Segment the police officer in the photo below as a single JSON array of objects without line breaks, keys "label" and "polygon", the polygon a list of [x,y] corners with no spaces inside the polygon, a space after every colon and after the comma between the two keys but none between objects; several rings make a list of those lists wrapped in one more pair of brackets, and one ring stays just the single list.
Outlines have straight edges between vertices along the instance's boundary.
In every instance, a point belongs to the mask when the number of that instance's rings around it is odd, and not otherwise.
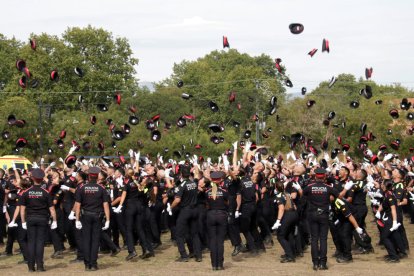
[{"label": "police officer", "polygon": [[6,180],[4,179],[5,171],[2,169],[0,169],[0,203],[2,208],[2,212],[0,214],[0,246],[4,245],[4,243],[3,239],[6,235],[6,217],[5,215],[7,211],[7,207],[8,206],[4,205],[5,192]]},{"label": "police officer", "polygon": [[295,247],[294,238],[295,226],[298,219],[298,215],[296,211],[296,207],[294,202],[289,193],[285,192],[283,183],[279,181],[276,184],[277,195],[275,200],[278,207],[277,219],[275,223],[272,228],[273,230],[277,229],[277,238],[285,253],[286,254],[282,255],[281,263],[295,262],[295,258],[294,251]]},{"label": "police officer", "polygon": [[182,180],[179,186],[173,202],[167,210],[169,213],[179,205],[180,207],[180,211],[176,223],[176,239],[180,257],[177,261],[180,262],[188,262],[188,255],[185,249],[184,241],[187,233],[190,232],[190,236],[192,241],[194,254],[197,262],[201,262],[202,260],[200,239],[198,233],[198,213],[196,208],[198,189],[198,184],[194,180],[190,180],[191,173],[191,169],[189,165],[182,165],[180,168],[180,172]]},{"label": "police officer", "polygon": [[307,197],[307,201],[309,205],[308,212],[308,217],[311,233],[311,252],[313,265],[313,269],[327,270],[327,235],[329,227],[328,221],[329,219],[329,214],[330,196],[337,198],[339,194],[337,190],[326,184],[326,170],[322,168],[317,168],[315,171],[315,181],[302,190],[299,184],[295,183],[291,186],[298,190],[299,194]]},{"label": "police officer", "polygon": [[45,271],[43,261],[45,239],[46,239],[49,216],[49,211],[53,220],[51,227],[52,230],[57,228],[57,223],[55,210],[52,203],[52,199],[48,192],[40,187],[45,174],[42,169],[34,169],[32,172],[32,178],[34,185],[25,191],[20,198],[20,213],[23,229],[27,229],[28,247],[28,264],[29,272],[35,272],[35,263],[36,263],[38,271]]},{"label": "police officer", "polygon": [[223,270],[224,268],[223,264],[224,260],[224,239],[226,234],[227,222],[227,210],[228,198],[227,191],[219,186],[225,177],[225,173],[217,171],[211,173],[210,176],[212,180],[212,187],[206,191],[207,201],[207,230],[208,234],[212,269],[215,270]]},{"label": "police officer", "polygon": [[106,218],[105,225],[101,230],[108,230],[110,223],[109,196],[104,187],[98,184],[97,183],[97,179],[101,169],[97,167],[91,167],[89,170],[89,181],[76,191],[75,200],[75,206],[76,220],[75,224],[77,229],[82,229],[82,235],[84,259],[86,271],[95,271],[98,269],[97,265],[98,251],[100,242],[101,226],[101,222],[103,218],[103,212]]}]

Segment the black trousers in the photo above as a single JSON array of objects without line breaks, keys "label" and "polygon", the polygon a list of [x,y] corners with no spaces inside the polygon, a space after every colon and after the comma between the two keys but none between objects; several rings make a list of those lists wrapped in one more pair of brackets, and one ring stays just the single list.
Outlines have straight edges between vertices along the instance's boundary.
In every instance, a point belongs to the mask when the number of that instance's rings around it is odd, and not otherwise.
[{"label": "black trousers", "polygon": [[81,230],[75,228],[75,236],[77,252],[77,259],[80,260],[84,260],[84,254],[83,237],[83,232],[82,228]]},{"label": "black trousers", "polygon": [[311,248],[312,262],[315,264],[326,264],[327,260],[327,236],[329,227],[328,222],[328,213],[318,214],[314,211],[308,211],[308,219],[310,228],[311,236]]},{"label": "black trousers", "polygon": [[141,243],[142,251],[148,251],[153,252],[152,246],[148,236],[146,235],[145,222],[146,210],[141,202],[129,202],[126,206],[125,215],[127,236],[127,244],[129,253],[135,252],[135,245],[134,232],[135,228],[138,234],[138,237]]},{"label": "black trousers", "polygon": [[243,203],[240,210],[242,214],[240,218],[240,229],[245,237],[248,248],[250,251],[254,251],[260,249],[260,241],[261,241],[259,233],[257,229],[257,211],[256,206],[254,202],[250,203]]},{"label": "black trousers", "polygon": [[267,222],[264,216],[264,206],[265,202],[261,201],[257,206],[257,224],[260,229],[260,239],[263,240],[267,237],[271,237],[271,234],[270,227]]},{"label": "black trousers", "polygon": [[240,225],[240,220],[239,218],[235,219],[235,213],[237,205],[236,200],[236,196],[229,196],[229,208],[228,229],[228,233],[232,246],[237,246],[241,245],[242,242],[240,236],[240,228],[239,223]]},{"label": "black trousers", "polygon": [[64,236],[64,231],[63,226],[64,222],[63,215],[63,211],[59,208],[55,208],[56,212],[57,224],[57,228],[53,230],[50,231],[51,238],[54,248],[55,252],[64,250],[64,242],[63,244]]},{"label": "black trousers", "polygon": [[77,243],[76,235],[75,233],[77,229],[75,227],[75,222],[73,219],[72,221],[68,219],[68,217],[71,211],[71,209],[67,207],[64,207],[62,211],[63,229],[70,247],[71,248],[76,248],[80,245],[78,244]]},{"label": "black trousers", "polygon": [[[404,248],[403,240],[402,239],[399,232],[397,230],[391,231],[390,230],[392,227],[392,221],[393,220],[389,219],[388,220],[384,222],[384,227],[380,228],[380,233],[383,244],[386,249],[389,256],[395,259],[399,259],[397,249],[400,248]],[[391,217],[391,214],[389,214],[389,217]]]},{"label": "black trousers", "polygon": [[118,213],[114,213],[112,212],[110,217],[115,219],[111,219],[111,221],[112,237],[114,242],[117,247],[120,247],[119,239],[120,235],[122,236],[123,240],[123,244],[126,245],[127,243],[127,234],[125,220],[125,212]]},{"label": "black trousers", "polygon": [[27,259],[29,268],[33,268],[36,262],[38,268],[43,266],[44,253],[44,249],[47,231],[48,225],[48,218],[42,217],[31,216],[27,218]]},{"label": "black trousers", "polygon": [[281,221],[281,225],[277,231],[277,238],[285,253],[289,258],[294,258],[295,246],[294,235],[296,224],[298,220],[298,216],[296,211],[292,210],[290,211],[285,211],[283,217]]},{"label": "black trousers", "polygon": [[348,218],[342,222],[339,223],[338,228],[339,230],[338,235],[340,247],[340,251],[343,257],[347,259],[352,259],[351,247],[352,243],[353,231],[353,225],[349,222]]},{"label": "black trousers", "polygon": [[203,204],[199,204],[197,205],[198,215],[198,230],[200,239],[200,243],[202,248],[206,248],[210,246],[209,245],[208,238],[209,238],[206,227],[206,222],[207,210],[205,205]]},{"label": "black trousers", "polygon": [[161,216],[163,208],[163,205],[161,201],[156,201],[155,205],[150,207],[150,217],[149,219],[150,223],[151,241],[155,243],[161,243]]},{"label": "black trousers", "polygon": [[[6,225],[7,223],[5,215],[1,210],[0,217],[0,244],[2,244],[4,243],[3,239],[7,237]],[[3,206],[3,202],[0,202],[1,206]]]},{"label": "black trousers", "polygon": [[209,210],[206,215],[207,219],[206,218],[207,229],[209,240],[209,244],[211,261],[212,267],[223,267],[224,257],[224,241],[226,233],[227,223],[227,212],[222,210]]},{"label": "black trousers", "polygon": [[177,219],[176,226],[176,240],[178,249],[180,254],[182,258],[187,258],[188,255],[185,249],[185,241],[187,235],[192,242],[193,251],[196,258],[202,258],[201,251],[201,246],[199,237],[198,226],[198,212],[196,208],[192,207],[185,207],[181,209]]},{"label": "black trousers", "polygon": [[104,247],[107,248],[113,252],[115,252],[117,249],[118,248],[112,240],[110,236],[110,229],[106,230],[102,230],[101,235],[101,251],[103,246]]},{"label": "black trousers", "polygon": [[84,261],[85,265],[90,266],[96,266],[97,264],[99,245],[100,245],[101,225],[102,218],[97,215],[82,215],[81,221],[82,223],[82,237]]},{"label": "black trousers", "polygon": [[[7,234],[7,240],[5,252],[8,254],[12,254],[13,252],[13,245],[15,241],[17,241],[19,245],[19,247],[23,255],[25,260],[27,260],[27,231],[22,228],[21,223],[20,216],[18,216],[15,222],[18,224],[18,227],[8,228]],[[16,209],[16,206],[9,206],[8,210],[8,214],[12,220],[14,213]]]}]

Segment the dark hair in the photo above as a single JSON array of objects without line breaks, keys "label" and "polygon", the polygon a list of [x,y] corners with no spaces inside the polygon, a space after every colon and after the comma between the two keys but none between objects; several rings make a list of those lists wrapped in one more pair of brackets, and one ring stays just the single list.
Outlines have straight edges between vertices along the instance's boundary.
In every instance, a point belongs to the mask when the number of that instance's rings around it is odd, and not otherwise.
[{"label": "dark hair", "polygon": [[361,172],[363,176],[363,180],[364,180],[367,178],[367,174],[368,175],[366,170],[365,169],[361,169]]},{"label": "dark hair", "polygon": [[387,191],[391,191],[393,187],[393,181],[388,179],[389,180],[385,180],[383,183],[383,184],[385,187]]},{"label": "dark hair", "polygon": [[350,171],[347,167],[343,166],[340,168],[343,169],[346,171],[347,177],[348,175],[349,177]]},{"label": "dark hair", "polygon": [[275,187],[278,192],[284,192],[284,183],[281,181],[277,181]]},{"label": "dark hair", "polygon": [[187,178],[190,177],[191,173],[191,169],[190,166],[188,166],[182,165],[184,166],[180,166],[180,172],[182,176],[183,177]]},{"label": "dark hair", "polygon": [[84,182],[87,178],[87,174],[85,172],[81,171],[79,171],[78,174],[81,178]]},{"label": "dark hair", "polygon": [[115,171],[119,171],[122,175],[125,175],[125,170],[123,168],[119,167],[117,167]]},{"label": "dark hair", "polygon": [[107,173],[103,171],[100,172],[105,179],[108,177]]}]

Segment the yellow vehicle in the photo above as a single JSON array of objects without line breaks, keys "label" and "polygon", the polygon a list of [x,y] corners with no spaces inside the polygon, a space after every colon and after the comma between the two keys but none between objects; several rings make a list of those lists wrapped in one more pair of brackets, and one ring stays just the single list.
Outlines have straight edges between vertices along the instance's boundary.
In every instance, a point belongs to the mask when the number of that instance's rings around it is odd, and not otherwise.
[{"label": "yellow vehicle", "polygon": [[16,165],[16,168],[22,169],[29,170],[32,168],[32,164],[28,159],[23,156],[13,155],[8,155],[0,157],[0,168],[7,170],[7,169],[12,167],[13,160]]}]

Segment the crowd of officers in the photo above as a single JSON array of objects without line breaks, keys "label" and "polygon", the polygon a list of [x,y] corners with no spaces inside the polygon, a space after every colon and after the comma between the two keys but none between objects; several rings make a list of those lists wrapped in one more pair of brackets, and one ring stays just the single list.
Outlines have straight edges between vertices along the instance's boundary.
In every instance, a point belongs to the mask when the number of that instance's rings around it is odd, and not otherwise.
[{"label": "crowd of officers", "polygon": [[[16,241],[29,271],[44,271],[43,255],[45,244],[52,244],[54,251],[52,258],[62,258],[65,250],[76,251],[76,258],[70,262],[84,262],[86,271],[97,271],[98,251],[107,252],[114,257],[123,249],[128,251],[126,262],[138,257],[136,247],[141,246],[140,259],[155,257],[154,250],[161,245],[161,234],[168,231],[179,252],[178,262],[187,262],[191,259],[201,263],[203,252],[210,251],[212,270],[224,270],[224,242],[228,237],[234,249],[231,256],[242,254],[259,255],[273,244],[273,233],[285,253],[279,257],[281,263],[295,262],[310,245],[314,270],[327,270],[327,239],[330,231],[336,249],[334,256],[339,263],[352,262],[352,253],[367,254],[374,252],[370,236],[366,229],[367,212],[373,212],[379,232],[380,243],[387,251],[384,261],[393,263],[407,257],[409,246],[403,220],[406,214],[414,224],[413,188],[414,184],[414,158],[399,159],[397,155],[382,153],[379,163],[372,164],[366,159],[359,164],[345,154],[330,161],[326,154],[321,162],[310,153],[305,160],[290,152],[286,158],[269,156],[260,147],[252,151],[248,141],[239,152],[237,141],[230,156],[222,154],[214,164],[207,158],[192,156],[178,162],[171,159],[164,162],[162,155],[152,159],[130,150],[130,163],[123,158],[118,162],[101,158],[92,160],[78,159],[75,163],[53,162],[46,168],[42,161],[30,171],[22,171],[14,167],[4,171],[0,169],[0,202],[3,208],[0,218],[0,242],[6,247],[3,256],[12,256]],[[237,153],[242,152],[240,160]]]}]

